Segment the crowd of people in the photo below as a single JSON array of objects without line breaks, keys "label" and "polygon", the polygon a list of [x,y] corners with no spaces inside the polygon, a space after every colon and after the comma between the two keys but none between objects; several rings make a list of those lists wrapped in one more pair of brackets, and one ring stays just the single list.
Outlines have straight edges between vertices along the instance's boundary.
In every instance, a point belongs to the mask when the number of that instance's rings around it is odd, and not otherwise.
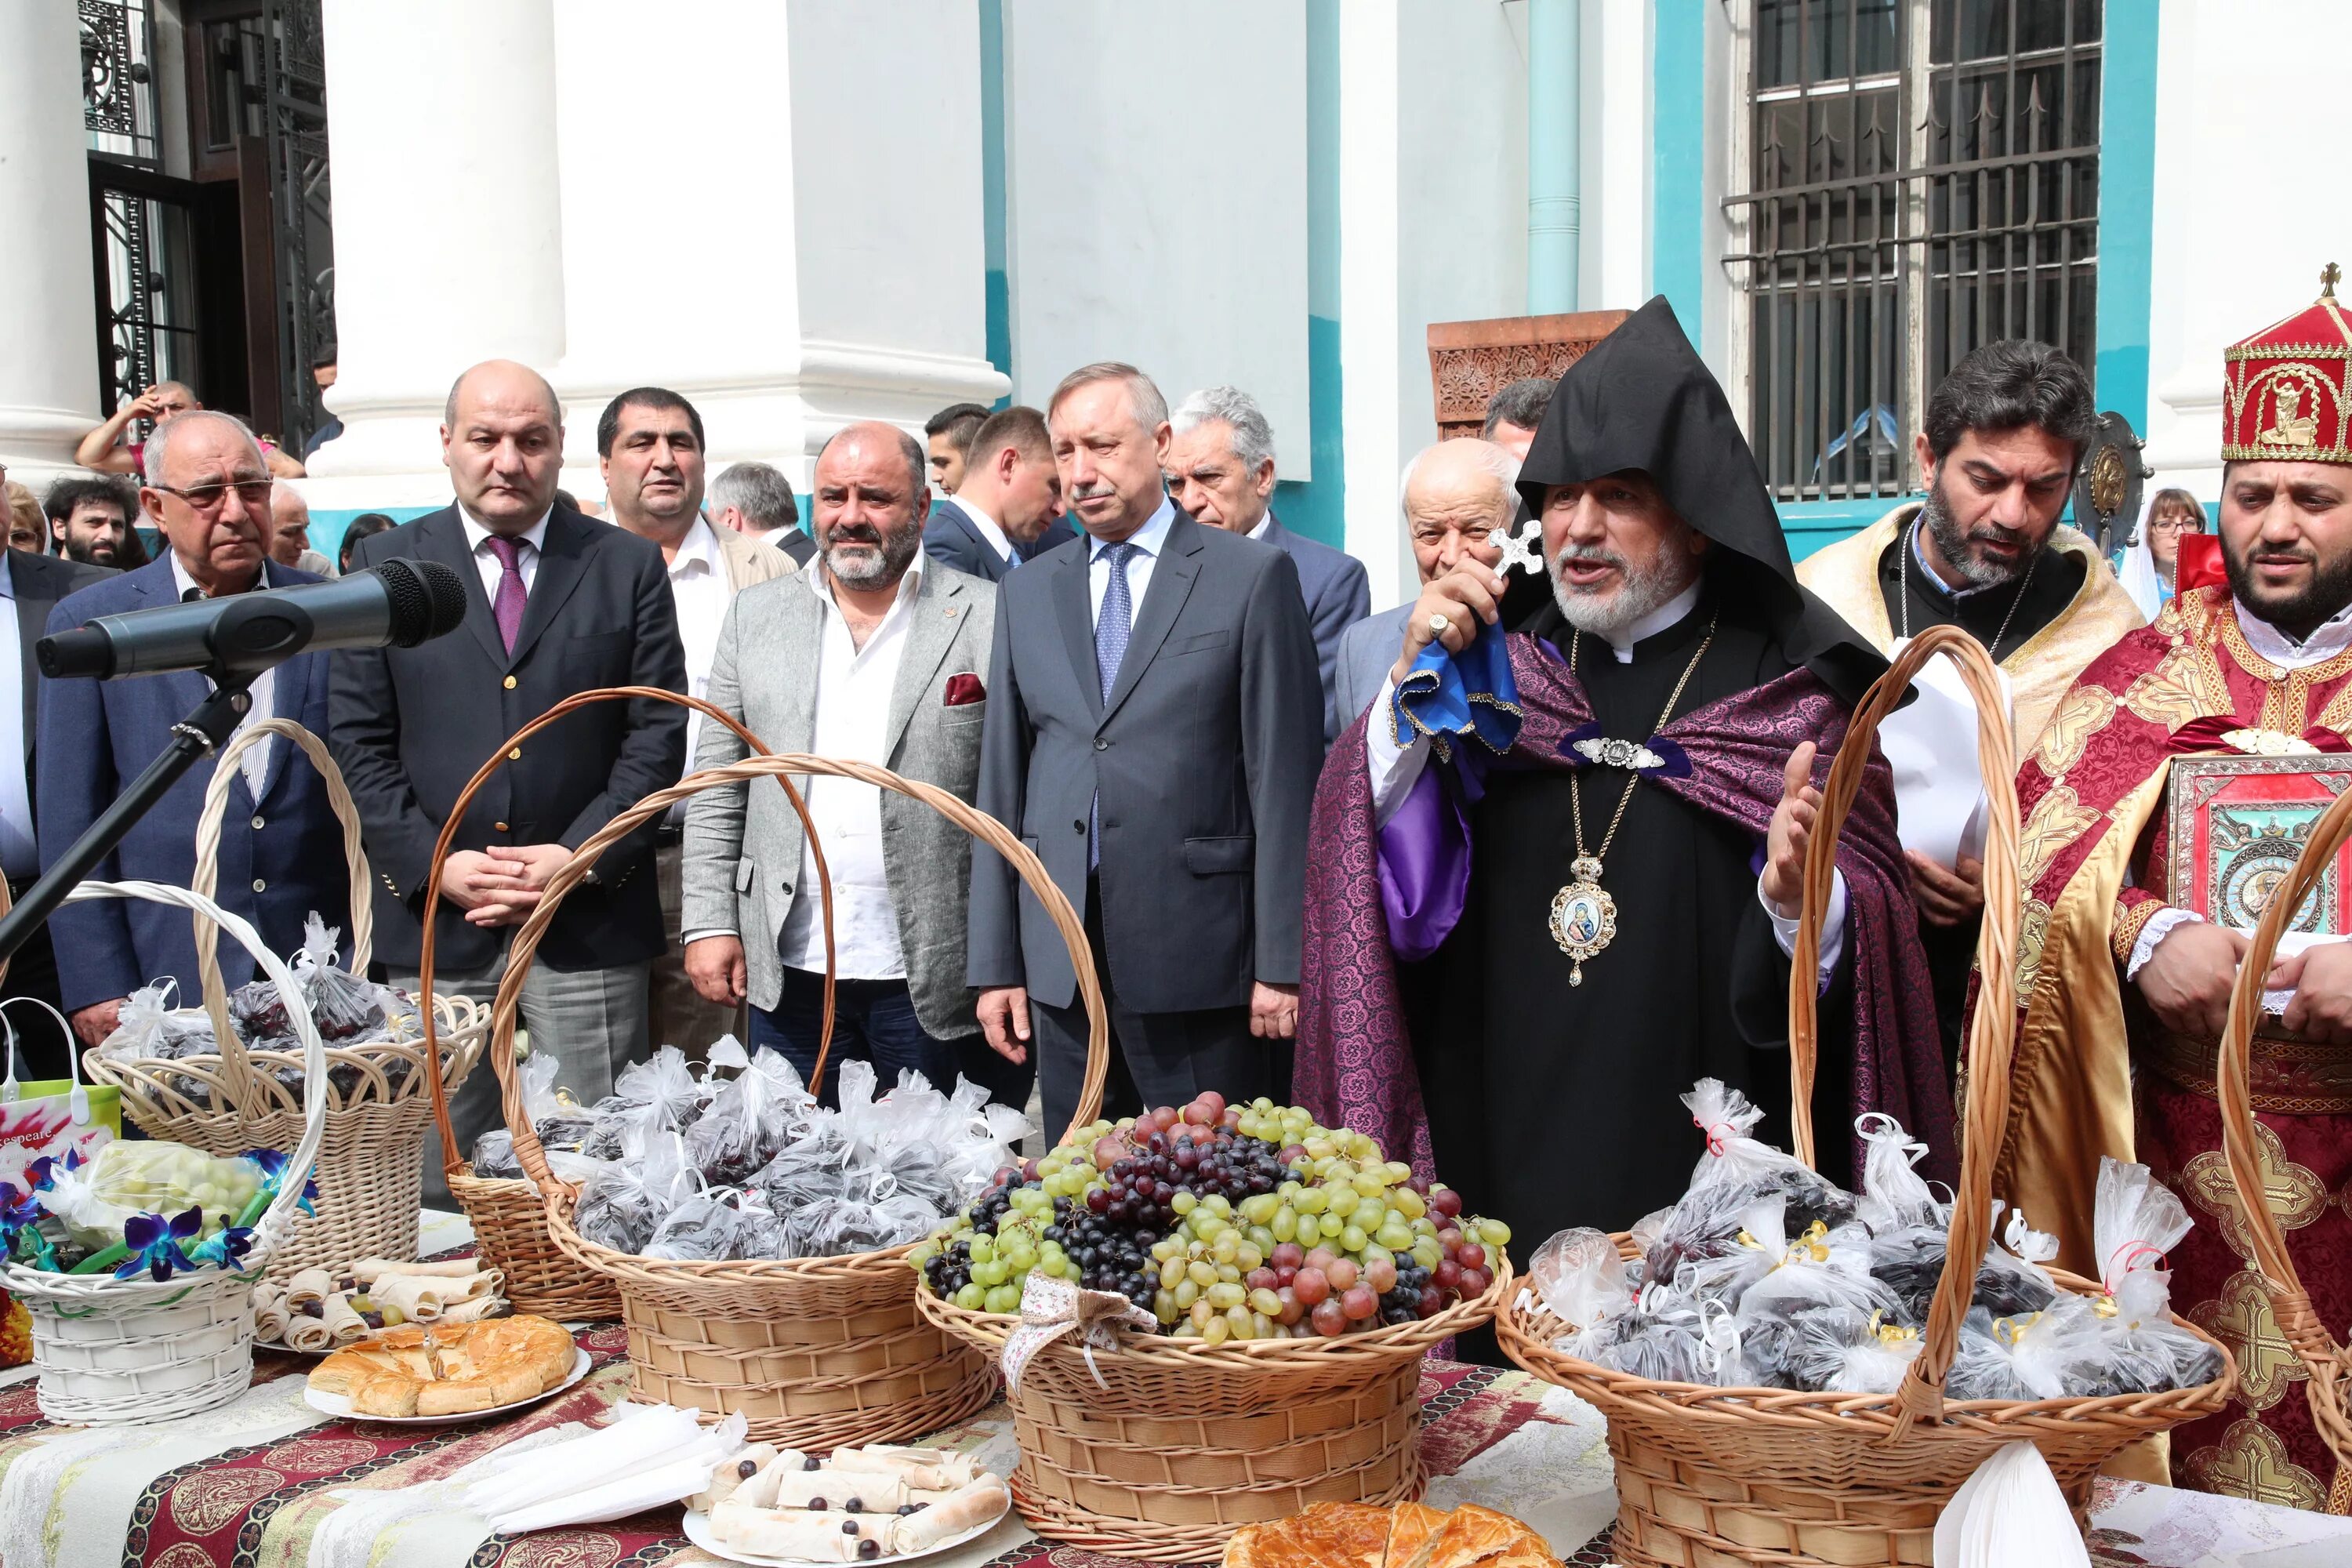
[{"label": "crowd of people", "polygon": [[[92,617],[423,557],[464,574],[466,625],[423,646],[298,655],[255,683],[251,717],[289,716],[327,737],[364,822],[378,962],[392,984],[415,987],[434,879],[437,987],[487,998],[503,975],[509,940],[585,840],[645,795],[746,754],[736,729],[643,696],[590,704],[518,742],[524,725],[582,691],[652,687],[700,698],[771,749],[877,764],[977,806],[1026,845],[1080,919],[1111,1036],[1106,1115],[1218,1093],[1293,1099],[1441,1169],[1475,1205],[1536,1240],[1570,1224],[1621,1228],[1681,1193],[1690,1159],[1679,1093],[1705,1076],[1787,1107],[1786,1008],[1805,848],[1852,709],[1906,640],[1948,624],[1981,641],[2006,675],[2025,806],[2018,1103],[1996,1184],[2084,1270],[2098,1157],[2140,1157],[2203,1214],[2217,1212],[2211,1048],[2245,942],[2174,880],[2164,765],[2187,751],[2352,751],[2352,468],[2337,357],[2307,347],[2345,331],[2331,300],[2231,351],[2219,584],[2181,585],[2179,542],[2208,522],[2186,491],[2157,494],[2121,577],[2062,516],[2097,416],[2083,370],[2046,343],[1989,342],[1929,390],[1916,442],[1917,499],[1797,567],[1728,401],[1662,299],[1641,310],[1559,377],[1502,388],[1479,437],[1435,442],[1405,465],[1397,502],[1420,582],[1414,598],[1374,612],[1362,564],[1278,520],[1274,432],[1247,392],[1213,385],[1170,403],[1142,369],[1108,361],[1071,371],[1042,407],[952,405],[923,429],[850,422],[824,440],[806,497],[764,463],[709,472],[700,414],[659,386],[620,393],[597,421],[601,515],[562,492],[563,407],[536,371],[490,361],[457,377],[442,421],[453,502],[420,519],[353,522],[332,568],[310,545],[285,456],[167,385],[97,430],[5,576],[23,642]],[[662,1043],[698,1052],[729,1032],[814,1068],[834,968],[835,1048],[944,1083],[964,1075],[1059,1131],[1078,1104],[1089,1021],[1070,946],[1011,862],[918,801],[858,781],[803,779],[808,824],[767,784],[711,786],[617,841],[563,900],[520,994],[523,1026],[583,1103]],[[1956,1177],[1955,1108],[1983,896],[1984,808],[1967,694],[1932,669],[1887,723],[1841,840],[1819,947],[1821,1127],[1890,1113],[1927,1146],[1925,1172]],[[27,654],[0,793],[0,847],[13,889],[60,855],[206,690],[196,673],[111,683],[38,681]],[[247,752],[219,849],[222,900],[281,950],[352,897],[321,781],[278,739]],[[131,991],[168,976],[195,993],[188,923],[160,909],[108,902],[63,909],[6,984],[56,1001],[82,1045],[104,1041]],[[2258,1105],[2276,1159],[2334,1192],[2352,1174],[2352,1076],[2328,1068],[2321,1089]],[[2279,963],[2284,1028],[2329,1051],[2352,1044],[2352,945],[2319,943]],[[2250,1443],[2324,1472],[2298,1400],[2185,1438],[2190,1478],[2227,1488]],[[198,776],[125,838],[103,874],[187,882]],[[2179,1300],[2220,1300],[2242,1265],[2226,1222],[2202,1228],[2175,1259]],[[475,1074],[454,1110],[464,1140],[498,1118],[490,1076]],[[506,760],[434,857],[466,781],[502,747]],[[2315,1238],[2352,1245],[2351,1206],[2308,1216]],[[1824,1136],[1825,1170],[1851,1184],[1853,1146]],[[2322,1315],[2352,1315],[2341,1271]]]}]

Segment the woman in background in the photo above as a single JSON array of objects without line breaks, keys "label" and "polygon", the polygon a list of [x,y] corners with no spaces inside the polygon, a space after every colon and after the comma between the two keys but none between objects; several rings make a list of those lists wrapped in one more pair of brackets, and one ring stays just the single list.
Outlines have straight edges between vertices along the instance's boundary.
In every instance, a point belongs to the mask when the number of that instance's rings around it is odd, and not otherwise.
[{"label": "woman in background", "polygon": [[2145,505],[2133,544],[2126,548],[2119,574],[2121,584],[2150,620],[2175,594],[2175,570],[2181,536],[2206,531],[2208,521],[2205,509],[2186,489],[2168,488],[2157,491]]}]

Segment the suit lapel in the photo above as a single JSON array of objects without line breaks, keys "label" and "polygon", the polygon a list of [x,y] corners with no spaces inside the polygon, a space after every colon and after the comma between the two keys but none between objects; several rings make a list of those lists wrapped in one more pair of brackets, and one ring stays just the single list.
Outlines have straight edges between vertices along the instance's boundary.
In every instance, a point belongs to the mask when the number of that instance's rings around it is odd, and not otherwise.
[{"label": "suit lapel", "polygon": [[494,663],[503,669],[509,657],[497,633],[495,615],[488,595],[481,584],[478,563],[467,547],[463,522],[457,507],[428,516],[417,524],[421,554],[452,567],[459,575],[468,600],[466,626]]},{"label": "suit lapel", "polygon": [[558,615],[584,575],[586,558],[594,545],[589,531],[595,526],[558,507],[551,514],[512,656],[501,659],[508,668],[520,664]]},{"label": "suit lapel", "polygon": [[56,597],[46,595],[45,572],[36,563],[40,559],[10,550],[7,562],[15,592],[17,626],[20,639],[21,689],[24,721],[22,733],[29,751],[37,730],[37,663],[34,647],[45,634],[46,622]]},{"label": "suit lapel", "polygon": [[1053,594],[1055,614],[1075,675],[1093,717],[1098,723],[1104,714],[1104,704],[1095,650],[1089,583],[1091,542],[1082,542],[1080,549],[1062,563],[1055,573]]},{"label": "suit lapel", "polygon": [[882,754],[886,760],[893,757],[913,716],[970,611],[961,584],[935,588],[933,574],[926,570],[919,581],[893,691]]},{"label": "suit lapel", "polygon": [[1114,686],[1098,719],[1107,721],[1118,709],[1168,636],[1197,579],[1202,544],[1197,523],[1179,510],[1167,536],[1160,559],[1154,565],[1142,604],[1138,611]]}]

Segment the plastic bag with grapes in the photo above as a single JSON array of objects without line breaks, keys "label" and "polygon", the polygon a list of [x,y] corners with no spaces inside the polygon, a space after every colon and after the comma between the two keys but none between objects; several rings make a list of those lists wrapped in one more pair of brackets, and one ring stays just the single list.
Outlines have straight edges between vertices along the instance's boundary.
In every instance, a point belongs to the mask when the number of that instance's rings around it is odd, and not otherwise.
[{"label": "plastic bag with grapes", "polygon": [[1588,1361],[1607,1322],[1632,1305],[1634,1294],[1614,1241],[1606,1234],[1591,1228],[1574,1228],[1556,1234],[1539,1247],[1530,1261],[1530,1283],[1546,1306],[1572,1330],[1554,1342],[1555,1350]]},{"label": "plastic bag with grapes", "polygon": [[259,1191],[264,1177],[259,1164],[245,1158],[221,1158],[176,1142],[116,1142],[106,1144],[90,1162],[69,1173],[61,1164],[51,1167],[53,1185],[41,1201],[79,1245],[100,1249],[121,1240],[125,1222],[138,1215],[178,1215],[194,1206],[205,1215],[197,1240],[209,1236],[239,1214]]},{"label": "plastic bag with grapes", "polygon": [[675,1132],[659,1132],[630,1144],[618,1161],[600,1167],[583,1188],[572,1224],[583,1238],[619,1252],[640,1255],[661,1222],[694,1191],[694,1176],[687,1163],[682,1139]]},{"label": "plastic bag with grapes", "polygon": [[1781,1228],[1769,1205],[1760,1205],[1755,1215],[1768,1227],[1752,1237],[1769,1260],[1767,1268],[1746,1285],[1733,1304],[1743,1312],[1781,1306],[1793,1310],[1813,1306],[1834,1306],[1895,1315],[1900,1308],[1892,1289],[1871,1276],[1871,1242],[1866,1231],[1856,1223],[1830,1228],[1818,1220],[1792,1235]]},{"label": "plastic bag with grapes", "polygon": [[[593,1110],[606,1125],[583,1152],[595,1158],[614,1159],[630,1125],[642,1125],[647,1133],[685,1130],[696,1123],[711,1097],[711,1090],[698,1080],[683,1052],[672,1045],[662,1045],[648,1060],[625,1067],[614,1080],[614,1092],[597,1103]],[[709,1055],[712,1066],[748,1066],[748,1059],[731,1035],[715,1043]]]},{"label": "plastic bag with grapes", "polygon": [[1948,1225],[1950,1212],[1913,1168],[1928,1151],[1926,1144],[1913,1141],[1893,1117],[1874,1111],[1858,1118],[1853,1126],[1865,1145],[1863,1193],[1856,1205],[1856,1216],[1875,1234],[1913,1226]]},{"label": "plastic bag with grapes", "polygon": [[718,1090],[707,1108],[685,1134],[689,1163],[714,1185],[740,1185],[748,1182],[789,1142],[796,1126],[804,1125],[816,1108],[789,1060],[764,1046],[751,1057],[749,1066]]},{"label": "plastic bag with grapes", "polygon": [[788,1256],[788,1242],[782,1222],[769,1206],[763,1194],[755,1190],[746,1190],[741,1195],[740,1222],[731,1258],[743,1260],[782,1258]]},{"label": "plastic bag with grapes", "polygon": [[655,1228],[642,1253],[645,1257],[682,1261],[721,1261],[736,1256],[742,1222],[740,1194],[730,1189],[713,1189],[699,1192],[679,1203]]},{"label": "plastic bag with grapes", "polygon": [[1709,1384],[1706,1325],[1696,1299],[1670,1286],[1645,1286],[1628,1309],[1606,1321],[1601,1342],[1594,1346],[1590,1359],[1597,1365],[1648,1381]]},{"label": "plastic bag with grapes", "polygon": [[2095,1202],[2095,1248],[2102,1262],[2102,1284],[2106,1301],[2096,1309],[2097,1335],[2088,1356],[2068,1370],[2068,1380],[2084,1394],[2129,1393],[2201,1384],[2220,1375],[2220,1356],[2211,1345],[2170,1322],[2170,1276],[2163,1258],[2189,1232],[2191,1221],[2177,1195],[2154,1180],[2148,1167],[2103,1158]]},{"label": "plastic bag with grapes", "polygon": [[780,1215],[787,1215],[804,1204],[822,1198],[843,1197],[848,1194],[854,1151],[836,1117],[821,1113],[799,1136],[753,1175],[748,1185],[765,1194],[771,1207]]},{"label": "plastic bag with grapes", "polygon": [[[1989,1245],[1972,1285],[1971,1304],[1986,1309],[1995,1317],[2013,1318],[2046,1310],[2057,1295],[2056,1286],[2039,1263],[2055,1252],[2050,1238],[2025,1226],[2022,1214],[2012,1212],[2007,1239],[2023,1254],[1997,1243]],[[1919,1226],[1894,1231],[1873,1237],[1871,1273],[1894,1292],[1905,1321],[1923,1325],[1948,1257],[1948,1232],[1940,1226]],[[1995,1200],[1996,1221],[2002,1205]]]},{"label": "plastic bag with grapes", "polygon": [[1980,1308],[1972,1309],[1965,1321],[1959,1351],[1946,1383],[1948,1398],[2040,1400],[2083,1395],[2095,1391],[2109,1394],[2139,1391],[2123,1386],[2121,1371],[2099,1356],[2100,1321],[2090,1300],[2063,1293],[2042,1312],[1999,1318]]},{"label": "plastic bag with grapes", "polygon": [[[559,1151],[578,1152],[599,1125],[596,1119],[562,1098],[554,1082],[560,1065],[552,1051],[533,1052],[519,1068],[522,1100],[536,1134],[551,1154]],[[513,1150],[512,1133],[501,1125],[486,1131],[477,1142],[473,1163],[473,1175],[491,1179],[517,1179],[524,1174]]]},{"label": "plastic bag with grapes", "polygon": [[1882,1310],[1864,1311],[1849,1306],[1827,1305],[1804,1308],[1784,1315],[1791,1330],[1787,1341],[1791,1378],[1787,1386],[1815,1392],[1887,1394],[1894,1393],[1919,1352],[1924,1340],[1918,1328],[1892,1322]]}]

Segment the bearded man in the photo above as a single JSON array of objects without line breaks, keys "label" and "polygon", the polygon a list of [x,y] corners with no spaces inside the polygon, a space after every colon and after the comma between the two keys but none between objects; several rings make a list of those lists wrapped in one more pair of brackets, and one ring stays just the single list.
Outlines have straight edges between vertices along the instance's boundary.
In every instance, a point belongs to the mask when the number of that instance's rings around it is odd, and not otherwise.
[{"label": "bearded man", "polygon": [[[1811,783],[1843,738],[1852,705],[1885,663],[1799,587],[1762,481],[1725,398],[1660,297],[1627,321],[1562,376],[1519,473],[1518,491],[1539,523],[1547,591],[1504,595],[1492,569],[1470,560],[1424,587],[1385,689],[1334,746],[1318,787],[1309,847],[1298,1100],[1461,1188],[1467,1205],[1509,1222],[1527,1249],[1567,1225],[1622,1228],[1684,1192],[1696,1145],[1678,1096],[1710,1075],[1743,1089],[1786,1129],[1788,959],[1803,847],[1819,797]],[[1884,764],[1874,761],[1842,840],[1822,952],[1821,1151],[1826,1169],[1847,1167],[1852,1117],[1883,1109],[1937,1146],[1928,1169],[1951,1173],[1950,1107]]]},{"label": "bearded man", "polygon": [[[2181,1484],[2310,1508],[2324,1506],[2333,1462],[2318,1436],[2253,1262],[2222,1153],[2213,1063],[2246,936],[2205,921],[2170,878],[2167,775],[2179,755],[2352,752],[2352,445],[2347,424],[2352,332],[2329,289],[2313,307],[2227,350],[2220,535],[2228,584],[2187,589],[2092,665],[2061,701],[2020,774],[2021,879],[2029,889],[2020,946],[2014,1109],[1993,1187],[2061,1237],[2063,1267],[2099,1274],[2089,1235],[2100,1155],[2141,1160],[2181,1196],[2198,1226],[2171,1255],[2173,1306],[2229,1344],[2242,1370],[2234,1406],[2173,1433],[2174,1473]],[[2284,1015],[2252,1044],[2257,1153],[2321,1321],[2336,1330],[2352,1319],[2352,1215],[2336,1200],[2352,1179],[2352,942],[2285,947],[2264,984]]]},{"label": "bearded man", "polygon": [[[1915,451],[1924,500],[1896,508],[1874,526],[1813,554],[1798,567],[1799,580],[1889,657],[1930,625],[1958,625],[1986,646],[2009,679],[2018,754],[2031,749],[2054,705],[2093,659],[2146,620],[2085,536],[2058,521],[2097,416],[2090,385],[2074,362],[2056,347],[2027,340],[1999,340],[1969,353],[1930,394]],[[1939,659],[1921,673],[1913,700],[1885,721],[1879,736],[1893,772],[1901,832],[1948,1059],[1957,1063],[1968,982],[1981,921],[1981,829],[1973,819],[1982,794],[1974,759],[1975,711],[1951,667]]]}]

